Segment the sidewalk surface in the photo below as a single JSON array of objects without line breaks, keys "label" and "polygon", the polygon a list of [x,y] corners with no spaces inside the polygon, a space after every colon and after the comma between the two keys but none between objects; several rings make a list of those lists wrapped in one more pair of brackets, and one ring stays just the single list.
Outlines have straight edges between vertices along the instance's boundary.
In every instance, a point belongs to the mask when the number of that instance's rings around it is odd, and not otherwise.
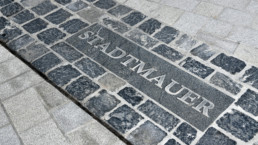
[{"label": "sidewalk surface", "polygon": [[147,145],[258,145],[258,0],[252,0],[0,0],[0,41],[3,45],[0,50],[0,145],[14,145],[18,144],[31,145],[47,144],[100,145],[120,145],[124,144]]}]

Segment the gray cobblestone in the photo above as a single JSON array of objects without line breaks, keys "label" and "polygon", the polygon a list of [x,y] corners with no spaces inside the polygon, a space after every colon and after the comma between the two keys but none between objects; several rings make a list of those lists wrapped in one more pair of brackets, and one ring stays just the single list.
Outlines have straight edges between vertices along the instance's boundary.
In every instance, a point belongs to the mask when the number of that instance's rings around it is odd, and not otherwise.
[{"label": "gray cobblestone", "polygon": [[60,28],[62,28],[69,33],[75,33],[84,28],[88,26],[89,24],[86,23],[78,19],[74,19],[70,20],[60,25]]},{"label": "gray cobblestone", "polygon": [[139,104],[143,99],[144,98],[143,95],[136,91],[134,88],[130,87],[125,87],[125,88],[119,91],[118,94],[119,95],[129,103],[133,105],[134,106]]},{"label": "gray cobblestone", "polygon": [[175,136],[177,137],[186,144],[188,145],[192,143],[191,142],[196,138],[197,131],[189,125],[186,123],[182,123],[177,129],[174,133]]},{"label": "gray cobblestone", "polygon": [[183,55],[179,52],[172,48],[162,44],[163,45],[158,45],[160,46],[153,48],[155,49],[151,50],[165,57],[166,58],[167,58],[172,61],[177,61],[183,58]]},{"label": "gray cobblestone", "polygon": [[211,49],[210,48],[207,44],[202,44],[198,46],[197,47],[191,50],[191,54],[192,54],[199,57],[204,60],[208,60],[209,58],[215,54],[215,51]]},{"label": "gray cobblestone", "polygon": [[25,23],[26,22],[34,18],[35,17],[34,14],[32,14],[29,10],[25,10],[21,12],[11,18],[13,21],[19,24]]},{"label": "gray cobblestone", "polygon": [[12,2],[14,1],[12,0],[2,0],[0,3],[0,5],[1,7],[11,3]]},{"label": "gray cobblestone", "polygon": [[49,29],[48,29],[42,32],[37,35],[38,39],[42,41],[47,44],[51,44],[65,37],[67,35],[59,30],[60,29],[55,28],[51,28]]},{"label": "gray cobblestone", "polygon": [[258,68],[253,66],[253,67],[247,70],[241,79],[242,81],[248,84],[249,84],[254,87],[258,89]]},{"label": "gray cobblestone", "polygon": [[131,26],[135,25],[145,19],[147,17],[145,15],[139,12],[133,12],[131,13],[127,16],[123,18],[122,17],[122,21],[123,21]]},{"label": "gray cobblestone", "polygon": [[239,111],[234,110],[232,111],[234,112],[225,114],[224,116],[217,121],[218,126],[229,132],[233,135],[246,142],[253,138],[254,136],[258,131],[258,122],[253,119],[250,117],[244,114],[239,112]]},{"label": "gray cobblestone", "polygon": [[253,115],[258,116],[258,93],[249,89],[239,98],[239,99],[235,104],[241,107],[246,111],[253,114]]},{"label": "gray cobblestone", "polygon": [[167,141],[165,145],[181,145],[173,139],[171,139]]},{"label": "gray cobblestone", "polygon": [[93,82],[88,78],[84,76],[76,80],[66,87],[66,91],[78,100],[82,101],[82,100],[88,96],[93,93],[100,88],[99,85],[98,85]]},{"label": "gray cobblestone", "polygon": [[138,109],[149,117],[156,122],[162,126],[169,131],[170,131],[177,126],[176,125],[181,121],[163,109],[159,107],[159,106],[148,100],[147,102],[146,102],[138,108]]},{"label": "gray cobblestone", "polygon": [[10,42],[8,45],[9,48],[16,51],[25,46],[28,45],[34,41],[35,39],[30,36],[27,34],[24,35]]},{"label": "gray cobblestone", "polygon": [[142,46],[147,47],[145,48],[150,48],[154,46],[154,45],[158,43],[158,41],[157,41],[145,34],[137,30],[133,30],[129,32],[126,36],[129,38],[133,41]]},{"label": "gray cobblestone", "polygon": [[116,107],[120,102],[116,97],[107,93],[107,91],[103,90],[99,92],[99,95],[92,98],[87,102],[86,103],[84,106],[94,114],[97,116],[101,117],[102,116],[106,113],[110,111]]},{"label": "gray cobblestone", "polygon": [[2,128],[0,128],[0,144],[3,145],[21,145],[21,142],[19,140],[17,135],[11,125],[7,125],[9,126],[6,126]]},{"label": "gray cobblestone", "polygon": [[151,35],[152,34],[156,31],[161,28],[161,23],[155,19],[152,18],[148,20],[143,23],[139,26],[139,30],[140,29],[145,32]]},{"label": "gray cobblestone", "polygon": [[159,128],[152,123],[148,121],[142,125],[131,133],[127,138],[130,141],[135,145],[154,145],[159,143],[167,134]]},{"label": "gray cobblestone", "polygon": [[125,25],[125,24],[121,22],[107,17],[108,18],[104,18],[103,21],[103,23],[108,27],[118,32],[123,34],[124,33],[130,30],[130,28]]},{"label": "gray cobblestone", "polygon": [[129,107],[125,105],[123,105],[114,111],[109,115],[110,117],[110,119],[106,121],[113,127],[117,130],[123,133],[125,133],[129,130],[131,129],[139,123],[139,121],[143,119],[143,117],[141,116],[132,109]]},{"label": "gray cobblestone", "polygon": [[39,15],[44,15],[52,11],[58,7],[56,6],[49,1],[47,1],[49,0],[45,1],[36,6],[31,9],[32,10]]},{"label": "gray cobblestone", "polygon": [[169,43],[175,39],[179,34],[179,31],[171,27],[167,26],[166,25],[163,29],[162,27],[162,30],[155,34],[154,37],[160,40],[161,41],[162,41],[168,44]]},{"label": "gray cobblestone", "polygon": [[22,9],[23,11],[23,8],[20,4],[16,3],[12,3],[2,8],[0,9],[2,10],[0,10],[2,14],[8,17],[13,15],[21,11]]},{"label": "gray cobblestone", "polygon": [[7,43],[8,42],[12,40],[16,37],[22,34],[22,31],[18,28],[14,26],[9,27],[11,28],[7,28],[3,30],[0,34],[0,41]]},{"label": "gray cobblestone", "polygon": [[86,20],[91,23],[94,23],[99,21],[99,19],[104,13],[97,9],[92,7],[91,7],[88,9],[82,10],[77,13],[80,17]]},{"label": "gray cobblestone", "polygon": [[10,25],[10,22],[6,19],[4,17],[0,17],[0,30],[4,29],[6,26]]},{"label": "gray cobblestone", "polygon": [[24,25],[23,26],[24,29],[30,33],[35,33],[44,29],[47,27],[48,23],[43,20],[39,18],[36,19]]},{"label": "gray cobblestone", "polygon": [[77,2],[72,3],[67,6],[67,8],[75,12],[87,7],[89,5],[87,4],[82,1],[75,1]]},{"label": "gray cobblestone", "polygon": [[117,17],[119,17],[123,16],[131,11],[132,11],[132,9],[123,5],[119,5],[114,8],[108,11],[108,13],[109,13]]},{"label": "gray cobblestone", "polygon": [[94,3],[94,5],[100,8],[105,9],[109,9],[117,4],[112,0],[98,0],[98,1]]},{"label": "gray cobblestone", "polygon": [[103,87],[106,88],[111,91],[115,91],[117,90],[124,85],[125,85],[125,82],[121,79],[112,74],[109,73],[107,74],[98,80],[100,84],[102,84]]},{"label": "gray cobblestone", "polygon": [[46,19],[52,23],[57,25],[58,24],[62,23],[63,22],[69,18],[69,17],[73,15],[68,12],[62,9],[60,9],[46,16],[45,19]]}]

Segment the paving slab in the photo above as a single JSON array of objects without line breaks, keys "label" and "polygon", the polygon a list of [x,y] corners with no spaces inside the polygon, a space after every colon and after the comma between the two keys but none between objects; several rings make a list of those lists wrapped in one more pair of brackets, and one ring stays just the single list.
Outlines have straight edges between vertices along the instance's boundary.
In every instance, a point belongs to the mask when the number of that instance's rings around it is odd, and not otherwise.
[{"label": "paving slab", "polygon": [[[28,144],[33,144],[37,140],[41,143],[53,143],[68,142],[58,135],[60,131],[66,135],[73,144],[120,144],[117,138],[106,138],[100,133],[94,132],[101,129],[92,119],[97,119],[127,143],[153,145],[160,144],[185,144],[189,145],[200,144],[254,144],[257,139],[257,97],[258,91],[257,56],[252,52],[256,52],[257,36],[257,30],[252,29],[256,1],[230,0],[221,1],[207,0],[202,1],[178,0],[173,1],[165,0],[118,0],[84,0],[76,1],[68,0],[38,1],[30,4],[30,0],[1,3],[0,38],[1,43],[6,44],[8,49],[20,57],[52,84],[66,94],[69,99],[64,98],[44,83],[36,86],[33,95],[28,94],[28,98],[22,97],[27,91],[19,93],[32,86],[41,82],[31,71],[12,71],[3,75],[3,83],[0,82],[0,97],[18,132],[22,132],[21,139]],[[27,119],[36,116],[22,126],[21,111],[28,109]],[[74,104],[67,100],[71,99],[91,114],[93,118]],[[57,142],[51,140],[51,136],[45,135],[54,131],[57,135]],[[3,65],[7,65],[9,57],[2,59]],[[45,130],[43,126],[53,126],[53,130]],[[4,72],[9,70],[4,67],[0,67]],[[37,109],[33,109],[35,104],[40,104]],[[36,140],[32,140],[29,136],[35,136]],[[247,55],[240,55],[247,50]],[[25,103],[26,98],[31,104]],[[17,102],[27,107],[21,107]],[[9,77],[14,79],[6,81]],[[38,114],[34,112],[47,112]],[[37,134],[37,130],[42,130]],[[45,134],[40,138],[40,134]],[[47,114],[49,110],[51,115]]]}]

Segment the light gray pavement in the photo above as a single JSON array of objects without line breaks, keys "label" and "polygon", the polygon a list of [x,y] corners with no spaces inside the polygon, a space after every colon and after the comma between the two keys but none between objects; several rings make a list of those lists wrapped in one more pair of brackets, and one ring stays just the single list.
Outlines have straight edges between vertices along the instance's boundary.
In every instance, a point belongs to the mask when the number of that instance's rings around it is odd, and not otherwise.
[{"label": "light gray pavement", "polygon": [[207,43],[215,49],[228,53],[246,61],[258,67],[258,0],[117,0],[117,1],[142,12],[146,15],[153,17],[167,24],[176,28],[181,31]]},{"label": "light gray pavement", "polygon": [[20,60],[14,56],[2,46],[0,48],[0,145],[124,145],[125,143],[97,121],[61,93],[37,74],[30,68]]}]

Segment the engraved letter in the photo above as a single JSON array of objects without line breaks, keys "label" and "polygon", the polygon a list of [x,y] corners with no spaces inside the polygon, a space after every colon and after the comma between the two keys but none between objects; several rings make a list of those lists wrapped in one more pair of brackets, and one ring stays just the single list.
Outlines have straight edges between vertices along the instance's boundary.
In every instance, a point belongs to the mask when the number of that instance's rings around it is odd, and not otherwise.
[{"label": "engraved letter", "polygon": [[128,57],[129,57],[131,58],[125,61],[126,62],[121,62],[122,65],[126,66],[134,60],[135,60],[137,63],[139,59],[138,59],[135,57],[129,54],[130,55],[125,56]]},{"label": "engraved letter", "polygon": [[156,85],[161,88],[162,88],[162,85],[165,79],[166,75],[161,75],[163,76],[160,76],[153,78],[150,79],[151,82],[154,80],[158,82],[154,85]]},{"label": "engraved letter", "polygon": [[145,63],[141,61],[139,64],[132,68],[130,69],[134,71],[138,68],[137,73],[145,73],[141,75],[143,77],[149,81],[151,81],[147,78],[152,72],[157,71],[153,68],[147,69],[143,70],[143,69],[145,65]]},{"label": "engraved letter", "polygon": [[[126,54],[127,53],[118,47],[115,48],[115,49],[108,53],[107,54],[108,56],[114,59],[119,59],[125,56]],[[103,52],[105,53],[104,50]]]},{"label": "engraved letter", "polygon": [[[194,104],[192,103],[197,97],[194,96],[198,96],[189,91],[187,94],[186,94],[181,98],[176,98],[179,100],[190,106]],[[189,100],[191,101],[187,101],[187,99]]]},{"label": "engraved letter", "polygon": [[171,92],[170,90],[175,84],[179,84],[177,83],[173,80],[171,80],[172,82],[170,84],[165,87],[165,91],[169,94],[171,95],[175,95],[179,94],[179,92],[183,90],[183,87],[182,87],[176,92]]},{"label": "engraved letter", "polygon": [[200,104],[193,108],[199,112],[201,112],[202,107],[203,108],[203,112],[202,110],[203,115],[207,116],[208,117],[209,117],[208,112],[209,109],[213,109],[215,105],[211,102],[208,100],[204,98],[202,98],[203,100]]}]

